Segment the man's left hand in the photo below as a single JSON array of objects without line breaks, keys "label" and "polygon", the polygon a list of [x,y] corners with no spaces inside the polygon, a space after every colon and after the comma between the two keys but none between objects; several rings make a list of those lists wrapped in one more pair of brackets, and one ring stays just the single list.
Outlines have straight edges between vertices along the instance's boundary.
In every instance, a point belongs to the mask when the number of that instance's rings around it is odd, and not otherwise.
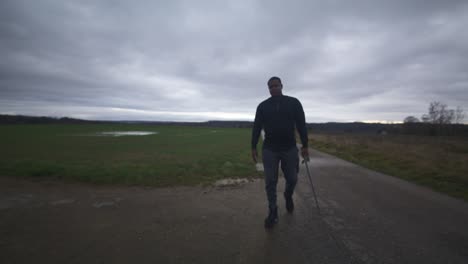
[{"label": "man's left hand", "polygon": [[307,147],[302,147],[301,150],[301,154],[304,160],[310,161],[309,160],[309,152]]}]

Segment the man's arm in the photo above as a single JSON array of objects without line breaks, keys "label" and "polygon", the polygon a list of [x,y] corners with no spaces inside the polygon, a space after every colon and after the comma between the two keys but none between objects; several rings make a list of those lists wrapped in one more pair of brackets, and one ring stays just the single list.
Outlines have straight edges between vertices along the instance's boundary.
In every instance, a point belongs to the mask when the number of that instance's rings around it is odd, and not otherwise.
[{"label": "man's arm", "polygon": [[304,158],[308,157],[308,137],[305,119],[305,116],[303,108],[299,100],[297,100],[296,119],[296,126],[301,139],[302,147],[301,153]]},{"label": "man's arm", "polygon": [[263,127],[263,117],[262,112],[259,105],[257,108],[256,112],[255,119],[252,131],[251,147],[252,151],[252,157],[255,163],[256,161],[257,163],[257,153],[256,146],[257,146],[262,127]]}]

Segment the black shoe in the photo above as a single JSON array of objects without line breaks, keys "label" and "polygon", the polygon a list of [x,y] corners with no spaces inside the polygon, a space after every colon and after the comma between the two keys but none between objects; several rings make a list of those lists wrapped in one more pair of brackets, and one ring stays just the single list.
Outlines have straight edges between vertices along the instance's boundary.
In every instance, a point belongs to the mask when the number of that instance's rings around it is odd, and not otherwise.
[{"label": "black shoe", "polygon": [[265,228],[269,229],[273,227],[278,221],[278,215],[277,208],[273,210],[270,209],[267,217],[264,222],[265,226]]},{"label": "black shoe", "polygon": [[292,196],[293,195],[289,196],[285,194],[284,196],[285,198],[286,204],[286,208],[289,213],[292,213],[294,210],[294,203],[293,201]]}]

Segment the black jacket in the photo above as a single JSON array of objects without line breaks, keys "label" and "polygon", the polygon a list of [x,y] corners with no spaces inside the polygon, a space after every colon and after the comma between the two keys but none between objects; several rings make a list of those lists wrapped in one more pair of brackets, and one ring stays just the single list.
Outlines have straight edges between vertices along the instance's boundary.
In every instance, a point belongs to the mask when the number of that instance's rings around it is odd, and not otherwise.
[{"label": "black jacket", "polygon": [[273,96],[264,101],[257,107],[254,125],[252,132],[252,142],[251,140],[252,149],[256,149],[256,148],[262,127],[265,132],[265,140],[262,147],[277,151],[286,150],[296,145],[295,134],[295,127],[297,127],[303,147],[308,147],[308,138],[304,112],[301,104],[299,100],[293,97],[282,95],[280,96]]}]

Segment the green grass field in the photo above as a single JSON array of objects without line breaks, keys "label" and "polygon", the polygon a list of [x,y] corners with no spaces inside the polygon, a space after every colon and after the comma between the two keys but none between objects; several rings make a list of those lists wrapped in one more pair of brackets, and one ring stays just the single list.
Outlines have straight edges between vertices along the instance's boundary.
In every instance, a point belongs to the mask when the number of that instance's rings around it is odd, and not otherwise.
[{"label": "green grass field", "polygon": [[370,135],[360,135],[342,134],[338,135],[310,134],[310,146],[368,168],[394,176],[429,187],[437,191],[445,193],[455,197],[462,198],[468,201],[468,138],[417,136],[398,136],[390,135],[384,136]]},{"label": "green grass field", "polygon": [[[193,127],[158,126],[121,124],[89,125],[79,124],[75,125],[0,125],[0,176],[6,176],[60,179],[66,181],[75,181],[132,185],[167,186],[205,184],[224,178],[257,177],[261,175],[255,168],[250,156],[250,129]],[[155,131],[159,134],[141,136],[96,136],[97,133],[106,131]]]},{"label": "green grass field", "polygon": [[[50,178],[66,181],[76,181],[106,184],[165,186],[207,184],[223,178],[244,178],[261,177],[262,173],[256,171],[250,155],[250,129],[164,126],[119,124],[91,125],[0,125],[0,176],[25,177],[41,179]],[[311,147],[378,171],[424,185],[453,196],[468,199],[468,140],[459,138],[399,136],[331,135],[315,134],[309,135]],[[159,134],[141,136],[97,136],[97,133],[110,131],[153,131]]]}]

